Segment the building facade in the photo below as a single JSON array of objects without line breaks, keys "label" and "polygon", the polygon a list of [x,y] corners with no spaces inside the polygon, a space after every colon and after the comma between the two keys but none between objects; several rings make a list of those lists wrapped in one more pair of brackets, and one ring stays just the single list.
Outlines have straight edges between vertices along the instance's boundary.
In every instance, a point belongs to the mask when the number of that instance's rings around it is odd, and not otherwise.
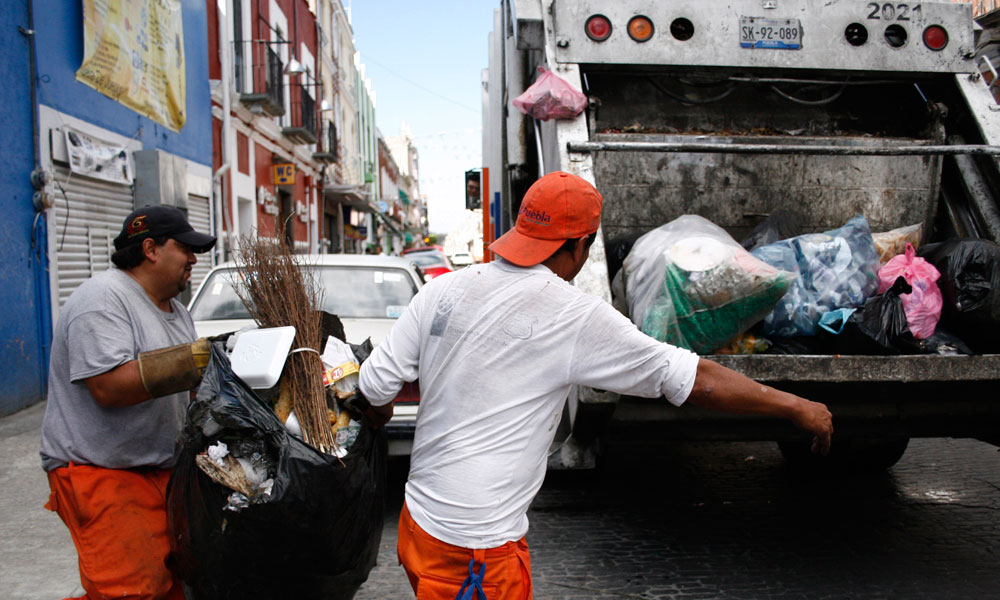
[{"label": "building facade", "polygon": [[[10,374],[0,398],[0,413],[6,414],[44,398],[51,330],[67,297],[86,279],[111,267],[113,241],[129,212],[148,204],[169,204],[184,210],[195,228],[211,232],[211,124],[205,36],[206,14],[203,0],[165,0],[149,5],[97,1],[29,0],[3,3],[0,13],[14,33],[3,38],[9,114],[4,127],[2,148],[12,176],[4,180],[7,223],[0,247],[5,282],[0,297],[7,307],[2,323],[6,341],[2,356]],[[199,264],[194,279],[211,265]]]},{"label": "building facade", "polygon": [[212,81],[212,166],[216,216],[225,234],[217,252],[219,259],[230,258],[241,236],[261,235],[280,239],[296,252],[317,252],[320,246],[321,220],[320,201],[324,172],[333,154],[328,133],[323,132],[323,61],[317,59],[320,30],[307,0],[204,0],[208,13],[208,41],[209,75]]}]

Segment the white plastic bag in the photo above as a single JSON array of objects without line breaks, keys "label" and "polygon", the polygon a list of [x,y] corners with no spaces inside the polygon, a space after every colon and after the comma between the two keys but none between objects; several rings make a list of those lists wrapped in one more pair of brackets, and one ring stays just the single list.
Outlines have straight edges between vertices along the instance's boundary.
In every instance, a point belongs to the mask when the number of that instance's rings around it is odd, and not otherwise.
[{"label": "white plastic bag", "polygon": [[623,293],[631,320],[648,336],[704,354],[720,348],[758,321],[772,309],[791,284],[793,276],[756,259],[720,227],[699,216],[686,215],[645,234],[637,240],[624,262],[617,292]]}]

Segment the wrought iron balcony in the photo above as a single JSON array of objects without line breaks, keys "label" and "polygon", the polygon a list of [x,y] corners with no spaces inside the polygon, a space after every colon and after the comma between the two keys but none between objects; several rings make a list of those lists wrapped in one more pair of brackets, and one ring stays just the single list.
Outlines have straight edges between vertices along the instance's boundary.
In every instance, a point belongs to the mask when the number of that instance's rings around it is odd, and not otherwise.
[{"label": "wrought iron balcony", "polygon": [[338,141],[336,128],[334,122],[329,122],[327,126],[326,136],[321,148],[313,154],[313,159],[329,164],[337,162],[338,158]]},{"label": "wrought iron balcony", "polygon": [[298,99],[293,97],[291,104],[290,124],[282,129],[283,134],[298,144],[311,144],[316,142],[316,104],[309,92],[307,85],[299,85]]},{"label": "wrought iron balcony", "polygon": [[[249,42],[250,47],[253,58],[251,81],[243,82],[241,76],[236,80],[248,89],[240,91],[240,101],[250,106],[253,111],[262,112],[271,116],[281,116],[285,114],[284,95],[284,83],[283,64],[279,56],[270,46],[267,42],[255,43]],[[237,68],[240,68],[243,54],[238,53]]]}]

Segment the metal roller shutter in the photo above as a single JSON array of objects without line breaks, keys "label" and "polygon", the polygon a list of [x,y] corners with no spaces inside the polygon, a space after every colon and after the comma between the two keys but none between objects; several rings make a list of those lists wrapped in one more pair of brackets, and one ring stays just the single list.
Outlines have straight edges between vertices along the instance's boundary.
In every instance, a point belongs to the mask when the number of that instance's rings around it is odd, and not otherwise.
[{"label": "metal roller shutter", "polygon": [[56,199],[54,209],[54,223],[49,225],[50,234],[55,236],[58,301],[60,309],[73,291],[86,279],[111,267],[110,257],[113,252],[113,241],[121,229],[123,221],[133,209],[133,194],[132,187],[88,178],[77,174],[71,176],[68,167],[53,164],[54,173],[60,185],[56,187]]},{"label": "metal roller shutter", "polygon": [[[188,218],[189,222],[195,230],[202,233],[211,234],[210,202],[208,198],[197,196],[188,196]],[[198,254],[198,261],[192,270],[191,285],[192,293],[197,290],[212,266],[211,261],[212,253]]]}]

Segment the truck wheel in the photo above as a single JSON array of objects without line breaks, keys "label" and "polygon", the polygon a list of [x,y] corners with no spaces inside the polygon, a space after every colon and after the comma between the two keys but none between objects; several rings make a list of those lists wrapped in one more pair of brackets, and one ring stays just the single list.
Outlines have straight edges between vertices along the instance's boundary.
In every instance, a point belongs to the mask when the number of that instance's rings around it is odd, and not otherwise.
[{"label": "truck wheel", "polygon": [[870,472],[883,471],[893,466],[903,455],[908,445],[909,437],[879,440],[865,439],[835,439],[827,456],[812,453],[810,449],[811,442],[805,440],[779,441],[778,446],[788,466],[795,470],[837,470]]}]

